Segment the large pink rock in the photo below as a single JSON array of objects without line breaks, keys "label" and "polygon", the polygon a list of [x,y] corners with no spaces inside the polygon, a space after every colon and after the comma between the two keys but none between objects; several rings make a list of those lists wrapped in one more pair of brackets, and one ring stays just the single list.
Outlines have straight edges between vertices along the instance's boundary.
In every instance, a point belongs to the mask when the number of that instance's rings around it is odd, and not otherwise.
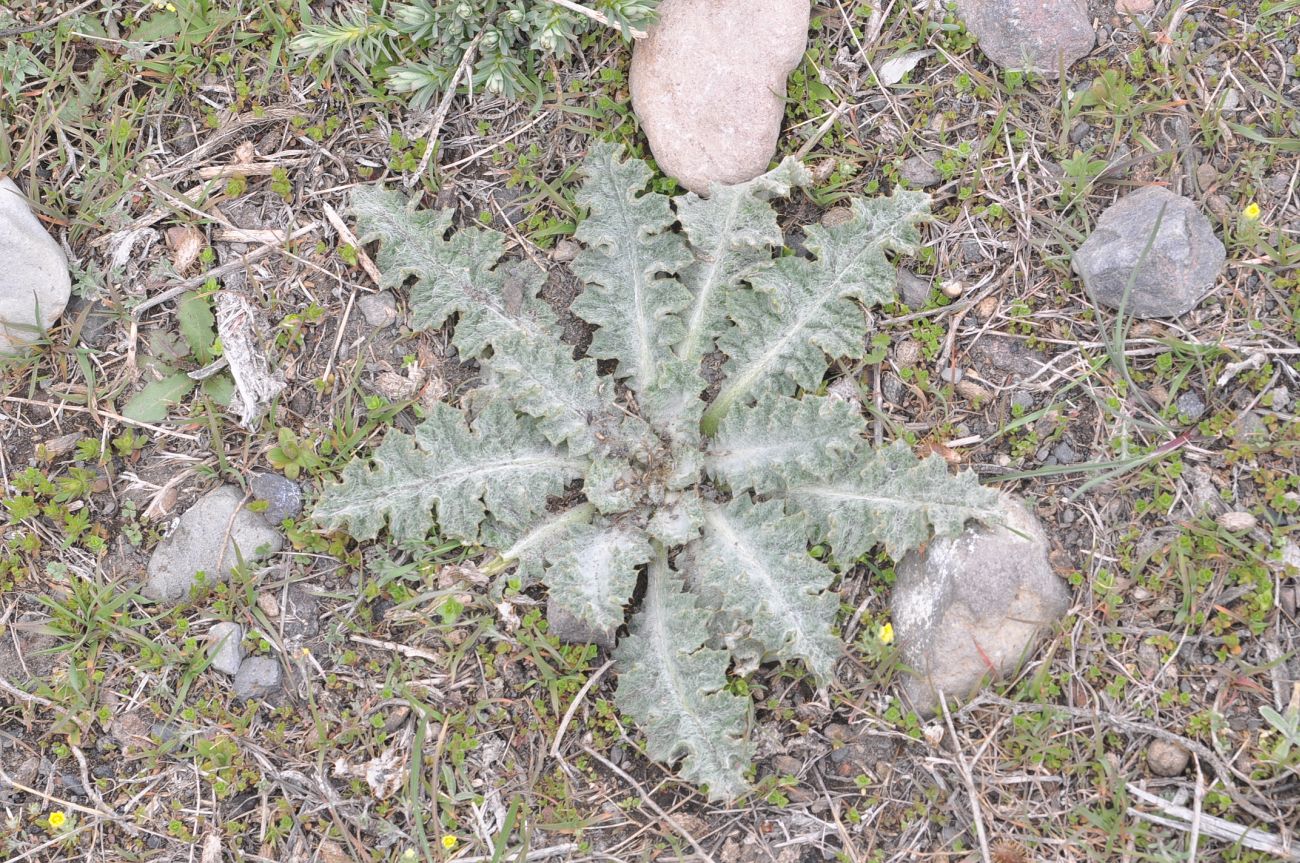
[{"label": "large pink rock", "polygon": [[957,9],[968,30],[977,38],[980,49],[996,64],[1003,69],[1033,71],[1049,78],[1058,77],[1060,69],[1069,67],[1093,49],[1095,37],[1085,2],[1081,0],[957,0]]},{"label": "large pink rock", "polygon": [[659,168],[691,190],[705,195],[711,183],[736,184],[765,172],[775,153],[782,120],[787,76],[799,63],[806,49],[810,9],[809,0],[663,0],[659,6],[659,20],[634,48],[630,77],[632,104]]}]

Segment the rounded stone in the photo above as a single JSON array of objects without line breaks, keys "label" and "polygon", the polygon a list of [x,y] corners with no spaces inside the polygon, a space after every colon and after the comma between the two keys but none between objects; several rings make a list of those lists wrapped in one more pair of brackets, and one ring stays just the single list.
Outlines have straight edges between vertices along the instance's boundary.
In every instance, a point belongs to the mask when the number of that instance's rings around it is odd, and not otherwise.
[{"label": "rounded stone", "polygon": [[1080,0],[957,0],[957,11],[987,57],[1001,68],[1035,72],[1049,78],[1057,78],[1062,68],[1068,68],[1091,51],[1096,37],[1091,24],[1086,4]]},{"label": "rounded stone", "polygon": [[693,192],[707,194],[711,184],[737,184],[764,173],[775,153],[785,106],[787,76],[800,62],[806,49],[810,10],[808,0],[663,0],[658,7],[659,20],[635,46],[629,75],[632,104],[659,168]]},{"label": "rounded stone", "polygon": [[234,690],[237,697],[245,700],[264,697],[277,691],[281,684],[281,667],[273,658],[259,656],[245,659],[239,668],[234,680]]},{"label": "rounded stone", "polygon": [[1159,738],[1152,741],[1147,750],[1147,763],[1149,768],[1154,775],[1164,777],[1173,777],[1182,774],[1189,762],[1190,754],[1187,749],[1176,743]]},{"label": "rounded stone", "polygon": [[54,324],[67,306],[71,292],[71,281],[66,258],[59,244],[47,233],[19,188],[9,179],[0,174],[0,260],[5,262],[0,271],[0,356],[17,353],[40,338],[43,332]]},{"label": "rounded stone", "polygon": [[1190,200],[1161,187],[1152,186],[1138,190],[1116,201],[1101,215],[1091,235],[1074,254],[1072,264],[1090,297],[1097,303],[1142,318],[1179,316],[1191,310],[1213,289],[1226,259],[1226,250],[1207,219]]},{"label": "rounded stone", "polygon": [[955,537],[936,537],[922,550],[908,553],[896,566],[896,580],[891,600],[891,616],[903,665],[910,669],[903,682],[904,693],[919,712],[934,712],[939,706],[939,692],[950,698],[966,698],[990,676],[1011,674],[1035,646],[1043,631],[1058,621],[1070,607],[1070,591],[1048,562],[1048,543],[1042,524],[1024,505],[1005,495],[1001,502],[1002,523],[990,526],[973,523]]}]

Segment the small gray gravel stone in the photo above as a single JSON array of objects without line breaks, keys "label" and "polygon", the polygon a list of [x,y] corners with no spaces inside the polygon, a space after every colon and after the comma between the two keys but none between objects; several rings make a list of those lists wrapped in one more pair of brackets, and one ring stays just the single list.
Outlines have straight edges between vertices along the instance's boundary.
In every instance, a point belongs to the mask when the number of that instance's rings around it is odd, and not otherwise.
[{"label": "small gray gravel stone", "polygon": [[931,293],[931,285],[929,280],[920,277],[906,269],[899,268],[897,278],[897,287],[904,303],[913,309],[922,308],[927,303]]},{"label": "small gray gravel stone", "polygon": [[1067,441],[1061,441],[1056,444],[1052,451],[1058,463],[1064,465],[1073,464],[1081,460],[1079,455]]},{"label": "small gray gravel stone", "polygon": [[938,184],[942,179],[942,175],[936,167],[936,157],[931,152],[907,158],[900,167],[900,176],[915,188],[925,188]]},{"label": "small gray gravel stone", "polygon": [[973,523],[960,536],[935,538],[922,553],[910,552],[896,565],[896,583],[890,600],[892,619],[903,665],[911,670],[904,679],[903,690],[919,711],[932,712],[938,707],[938,692],[960,699],[972,694],[988,675],[991,664],[998,674],[1009,674],[1034,646],[1043,629],[1056,623],[1070,607],[1070,591],[1047,560],[1048,543],[1041,523],[1023,504],[1004,496],[1001,504],[1004,523],[993,527]]},{"label": "small gray gravel stone", "polygon": [[256,500],[265,502],[268,506],[260,514],[269,525],[278,526],[287,518],[295,518],[302,511],[302,490],[298,483],[274,473],[259,473],[249,476],[249,488]]},{"label": "small gray gravel stone", "polygon": [[[1210,222],[1190,200],[1161,187],[1152,186],[1135,191],[1115,202],[1103,213],[1090,236],[1075,253],[1072,263],[1090,297],[1099,304],[1118,309],[1123,302],[1126,312],[1140,318],[1175,317],[1190,311],[1213,289],[1227,255]],[[1159,229],[1148,251],[1146,247],[1159,218]],[[1126,303],[1123,298],[1131,278],[1133,283]]]},{"label": "small gray gravel stone", "polygon": [[393,294],[387,290],[374,294],[365,294],[358,301],[358,306],[367,324],[374,328],[381,329],[388,327],[395,323],[398,317],[397,305]]},{"label": "small gray gravel stone", "polygon": [[254,561],[265,555],[278,552],[282,545],[282,538],[260,515],[243,506],[244,494],[239,488],[227,485],[219,487],[203,496],[182,515],[175,530],[159,543],[149,562],[147,582],[143,590],[146,596],[162,601],[173,602],[185,598],[196,583],[196,573],[205,572],[207,585],[226,580],[241,555],[245,561]]},{"label": "small gray gravel stone", "polygon": [[234,692],[237,697],[244,700],[265,697],[279,690],[281,683],[281,669],[279,663],[270,657],[259,656],[246,658],[238,669],[234,679]]},{"label": "small gray gravel stone", "polygon": [[1048,78],[1058,78],[1061,68],[1068,68],[1091,51],[1096,37],[1091,25],[1086,4],[1080,0],[957,0],[957,9],[967,28],[977,39],[981,50],[996,64],[1004,69],[1034,71]]},{"label": "small gray gravel stone", "polygon": [[1176,743],[1162,739],[1154,739],[1147,749],[1147,762],[1151,772],[1157,776],[1166,777],[1173,777],[1182,774],[1190,761],[1190,754],[1187,749]]},{"label": "small gray gravel stone", "polygon": [[0,174],[0,260],[5,264],[0,270],[0,356],[17,353],[39,338],[43,330],[52,326],[67,306],[71,293],[71,281],[66,258],[61,247],[47,232],[32,210],[27,199],[13,181]]},{"label": "small gray gravel stone", "polygon": [[1035,399],[1032,393],[1024,390],[1016,390],[1011,395],[1011,404],[1013,408],[1018,408],[1026,412],[1031,410],[1035,404]]},{"label": "small gray gravel stone", "polygon": [[1175,406],[1179,416],[1185,418],[1189,422],[1195,422],[1204,414],[1206,407],[1200,395],[1193,391],[1186,391],[1178,396],[1175,402]]},{"label": "small gray gravel stone", "polygon": [[219,622],[211,627],[208,637],[212,653],[211,668],[232,676],[239,672],[244,656],[242,641],[245,633],[241,625],[233,622]]},{"label": "small gray gravel stone", "polygon": [[957,368],[945,364],[939,370],[939,378],[946,383],[954,384],[962,380],[965,370],[959,367]]}]

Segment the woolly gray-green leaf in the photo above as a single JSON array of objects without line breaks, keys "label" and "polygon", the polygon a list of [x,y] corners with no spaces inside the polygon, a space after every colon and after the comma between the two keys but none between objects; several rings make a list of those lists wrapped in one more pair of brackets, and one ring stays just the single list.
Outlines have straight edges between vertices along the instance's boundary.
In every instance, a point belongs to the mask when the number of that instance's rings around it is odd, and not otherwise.
[{"label": "woolly gray-green leaf", "polygon": [[781,659],[801,658],[822,684],[829,681],[841,652],[840,641],[831,631],[838,605],[838,594],[828,589],[834,577],[829,568],[808,555],[807,528],[800,517],[785,514],[780,500],[755,503],[745,494],[724,505],[707,505],[704,514],[704,533],[694,557],[700,591],[712,607],[726,609],[750,621],[750,635],[760,643],[766,656]]},{"label": "woolly gray-green leaf", "polygon": [[864,451],[860,466],[827,481],[806,483],[791,487],[785,495],[795,510],[804,513],[814,525],[823,529],[837,558],[847,565],[881,542],[894,560],[931,539],[931,535],[957,535],[971,518],[991,523],[999,520],[998,492],[981,486],[973,471],[950,474],[944,461],[936,455],[919,461],[904,442],[897,442],[879,451]]},{"label": "woolly gray-green leaf", "polygon": [[916,225],[927,215],[929,200],[925,194],[898,190],[889,198],[853,201],[851,219],[834,227],[808,226],[806,245],[816,258],[784,257],[751,278],[755,291],[729,293],[729,314],[737,326],[724,332],[717,343],[729,359],[724,367],[725,383],[704,417],[705,431],[711,432],[735,401],[747,402],[768,389],[792,395],[796,388],[816,389],[829,366],[827,357],[863,357],[868,329],[860,304],[869,306],[891,300],[897,275],[885,251],[913,252],[921,240]]},{"label": "woolly gray-green leaf", "polygon": [[399,542],[422,540],[433,525],[432,509],[436,506],[441,535],[475,543],[486,511],[507,526],[523,526],[545,509],[547,496],[560,494],[568,481],[580,475],[580,463],[559,452],[536,431],[531,420],[519,418],[503,401],[489,405],[469,428],[460,412],[444,404],[435,405],[428,418],[410,435],[391,430],[369,460],[359,459],[345,466],[340,483],[325,487],[313,517],[330,527],[345,527],[357,539],[375,538],[387,519],[390,535]]},{"label": "woolly gray-green leaf", "polygon": [[624,608],[636,587],[638,567],[648,562],[653,555],[650,541],[642,530],[627,524],[612,522],[599,524],[577,526],[570,530],[562,552],[545,571],[544,579],[552,600],[575,617],[604,632],[611,632],[624,622]]},{"label": "woolly gray-green leaf", "polygon": [[[577,204],[589,208],[591,214],[579,224],[574,236],[587,246],[573,262],[572,269],[587,286],[571,306],[575,314],[596,327],[588,353],[593,357],[617,360],[616,377],[629,379],[629,387],[639,395],[649,391],[684,330],[678,314],[690,304],[690,293],[675,279],[662,274],[675,272],[692,260],[682,236],[670,230],[676,218],[665,195],[643,191],[652,174],[646,164],[638,159],[620,161],[623,147],[601,143],[593,145],[582,169],[586,179],[576,196]],[[653,426],[658,418],[646,416]]]},{"label": "woolly gray-green leaf", "polygon": [[680,273],[680,280],[693,297],[683,315],[685,333],[676,348],[677,355],[686,362],[695,364],[714,348],[715,341],[729,324],[725,299],[728,293],[738,288],[741,282],[772,263],[773,248],[782,246],[783,237],[769,199],[788,195],[793,187],[807,185],[811,178],[807,171],[794,157],[787,157],[776,169],[744,183],[733,185],[715,185],[707,199],[693,193],[673,199],[679,220],[691,244],[695,260]]},{"label": "woolly gray-green leaf", "polygon": [[846,457],[860,446],[866,427],[862,416],[847,402],[826,397],[807,396],[798,400],[770,393],[761,397],[754,406],[736,406],[724,418],[707,454],[707,470],[735,493],[750,489],[760,494],[770,494],[789,485],[833,478]]},{"label": "woolly gray-green leaf", "polygon": [[398,288],[410,277],[416,277],[410,293],[412,327],[419,329],[441,327],[454,312],[461,315],[455,334],[455,343],[465,357],[475,357],[497,339],[515,335],[558,337],[553,311],[536,296],[544,275],[532,266],[513,262],[497,267],[504,250],[504,238],[499,233],[478,228],[465,228],[446,238],[451,221],[451,211],[413,210],[402,193],[377,187],[363,187],[353,192],[350,210],[356,217],[359,242],[381,241],[376,263],[381,268],[382,287]]},{"label": "woolly gray-green leaf", "polygon": [[547,515],[524,529],[512,529],[495,522],[485,524],[481,532],[484,543],[499,549],[502,560],[517,562],[520,580],[527,585],[542,578],[546,561],[556,559],[564,553],[574,532],[589,524],[598,513],[592,504],[584,502],[567,510]]},{"label": "woolly gray-green leaf", "polygon": [[554,340],[529,339],[518,335],[498,340],[488,367],[502,378],[497,384],[519,410],[538,419],[538,428],[555,444],[567,443],[573,455],[584,455],[598,448],[628,454],[643,446],[649,431],[640,419],[626,415],[615,405],[612,379],[598,376],[595,361],[588,358],[573,360],[571,347]]},{"label": "woolly gray-green leaf", "polygon": [[679,772],[686,781],[708,784],[710,800],[732,799],[749,788],[743,774],[752,760],[754,748],[747,738],[749,701],[726,691],[728,658],[726,651],[707,648],[709,611],[698,607],[695,597],[684,591],[680,577],[670,570],[665,552],[660,547],[649,564],[646,595],[641,612],[633,618],[630,635],[621,641],[615,654],[620,673],[615,699],[619,706],[645,729],[647,751],[651,758],[670,765],[680,760]]}]

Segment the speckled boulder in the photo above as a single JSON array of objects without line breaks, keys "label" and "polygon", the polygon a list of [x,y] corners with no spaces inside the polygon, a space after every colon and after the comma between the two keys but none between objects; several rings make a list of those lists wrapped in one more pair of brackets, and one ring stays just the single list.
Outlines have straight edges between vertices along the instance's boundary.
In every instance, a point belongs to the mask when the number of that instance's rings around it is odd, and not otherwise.
[{"label": "speckled boulder", "polygon": [[25,196],[11,180],[0,174],[0,356],[13,354],[40,338],[42,331],[52,326],[65,309],[70,298],[71,282],[66,258],[60,246],[46,231],[32,211]]},{"label": "speckled boulder", "polygon": [[631,101],[659,168],[692,191],[707,195],[711,183],[736,184],[765,172],[775,153],[784,110],[787,76],[799,63],[806,48],[810,11],[808,0],[663,0],[658,7],[659,19],[646,38],[635,45],[630,72]]},{"label": "speckled boulder", "polygon": [[934,539],[924,550],[909,553],[896,566],[896,580],[891,600],[892,621],[904,665],[910,669],[903,684],[905,694],[919,712],[937,711],[939,691],[951,699],[969,697],[987,678],[1012,673],[1035,646],[1040,635],[1067,612],[1071,599],[1067,585],[1055,574],[1047,558],[1048,545],[1041,523],[1019,501],[1003,496],[1004,522],[997,526],[971,525],[958,537]]},{"label": "speckled boulder", "polygon": [[1011,70],[1032,71],[1050,78],[1058,77],[1060,69],[1068,68],[1091,51],[1095,42],[1095,36],[1085,3],[1080,0],[957,0],[957,9],[968,30],[977,38],[980,49],[999,67]]}]

